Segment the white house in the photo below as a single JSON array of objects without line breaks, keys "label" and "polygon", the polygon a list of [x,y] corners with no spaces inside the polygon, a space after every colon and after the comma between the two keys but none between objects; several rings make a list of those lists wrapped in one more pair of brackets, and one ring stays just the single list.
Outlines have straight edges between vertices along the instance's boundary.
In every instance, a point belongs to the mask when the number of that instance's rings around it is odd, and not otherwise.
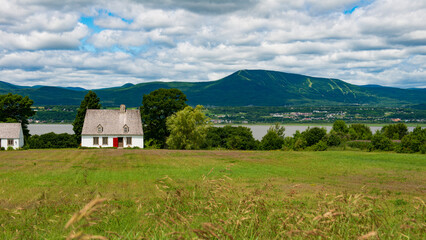
[{"label": "white house", "polygon": [[144,140],[140,110],[126,110],[125,105],[121,105],[119,110],[92,109],[88,109],[85,116],[81,139],[81,146],[86,147],[138,147],[143,148],[144,144]]},{"label": "white house", "polygon": [[13,147],[14,149],[21,148],[24,144],[24,137],[22,128],[21,123],[0,123],[0,148],[2,148],[6,149],[9,147]]}]

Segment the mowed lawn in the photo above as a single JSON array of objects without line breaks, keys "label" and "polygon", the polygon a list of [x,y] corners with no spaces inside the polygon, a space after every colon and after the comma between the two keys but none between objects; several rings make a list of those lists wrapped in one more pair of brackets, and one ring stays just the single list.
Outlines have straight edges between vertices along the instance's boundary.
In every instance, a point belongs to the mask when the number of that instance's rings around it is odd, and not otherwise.
[{"label": "mowed lawn", "polygon": [[172,239],[176,238],[225,239],[353,239],[360,237],[364,239],[426,239],[425,205],[426,189],[426,155],[416,154],[375,153],[351,151],[302,152],[266,151],[196,151],[105,149],[62,149],[52,150],[0,151],[0,239],[91,239]]}]

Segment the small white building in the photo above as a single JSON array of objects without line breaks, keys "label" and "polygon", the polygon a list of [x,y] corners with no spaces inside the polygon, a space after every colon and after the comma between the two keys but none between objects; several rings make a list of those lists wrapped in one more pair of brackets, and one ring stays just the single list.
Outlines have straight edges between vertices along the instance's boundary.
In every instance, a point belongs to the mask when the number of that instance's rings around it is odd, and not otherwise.
[{"label": "small white building", "polygon": [[21,123],[0,123],[0,148],[3,148],[7,150],[8,147],[12,147],[13,149],[17,149],[22,147],[24,144],[24,137],[22,128]]},{"label": "small white building", "polygon": [[138,110],[126,110],[125,105],[121,105],[120,110],[89,109],[86,112],[81,139],[81,146],[86,147],[136,147],[143,148],[144,144],[143,132],[140,111]]}]

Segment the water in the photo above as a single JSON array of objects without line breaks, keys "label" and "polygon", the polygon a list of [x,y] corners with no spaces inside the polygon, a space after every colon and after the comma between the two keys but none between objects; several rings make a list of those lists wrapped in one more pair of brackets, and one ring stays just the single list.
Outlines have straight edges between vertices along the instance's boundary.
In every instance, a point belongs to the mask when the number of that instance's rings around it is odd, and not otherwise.
[{"label": "water", "polygon": [[[74,134],[72,128],[74,127],[70,124],[29,124],[28,127],[30,131],[30,134],[35,135],[35,134],[39,135],[51,132],[58,133],[65,133]],[[305,131],[309,127],[325,127],[329,132],[332,128],[332,125],[324,126],[319,126],[314,124],[309,126],[305,125],[283,125],[285,128],[285,136],[292,136],[298,130],[301,132]],[[263,136],[267,133],[267,130],[272,126],[268,125],[238,125],[241,126],[247,127],[252,130],[253,136],[256,140],[261,140]],[[371,126],[370,128],[373,134],[374,133],[382,128],[378,126]],[[411,131],[415,128],[413,127],[408,127],[408,130]],[[225,125],[214,125],[217,127],[222,127]],[[232,126],[237,126],[236,124]]]},{"label": "water", "polygon": [[73,127],[71,124],[29,124],[28,127],[29,130],[31,135],[39,135],[48,133],[53,132],[58,134],[61,133],[65,133],[74,134]]}]

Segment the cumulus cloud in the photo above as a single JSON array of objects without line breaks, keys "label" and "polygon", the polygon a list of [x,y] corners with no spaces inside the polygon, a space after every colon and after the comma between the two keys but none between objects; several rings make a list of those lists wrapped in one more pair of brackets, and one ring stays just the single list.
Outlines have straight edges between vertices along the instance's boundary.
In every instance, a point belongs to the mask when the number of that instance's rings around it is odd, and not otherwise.
[{"label": "cumulus cloud", "polygon": [[80,45],[80,40],[87,35],[88,27],[80,23],[71,31],[67,32],[54,33],[45,31],[42,32],[38,31],[32,31],[28,33],[20,34],[22,33],[12,33],[0,30],[0,45],[3,49],[16,50],[27,50],[50,49],[77,49]]},{"label": "cumulus cloud", "polygon": [[196,1],[192,0],[134,0],[134,1],[142,4],[152,8],[167,9],[183,9],[197,13],[206,14],[222,14],[231,12],[243,9],[246,9],[251,7],[259,2],[259,0],[236,0],[232,1],[224,0],[217,0],[213,1],[209,0],[200,0]]},{"label": "cumulus cloud", "polygon": [[356,84],[377,84],[400,87],[425,87],[426,41],[426,2],[421,0],[402,2],[394,0],[304,0],[300,1],[276,0],[197,1],[193,0],[127,0],[118,2],[103,0],[82,1],[30,0],[0,0],[0,80],[25,85],[39,84],[77,86],[92,88],[118,86],[128,82],[136,83],[155,80],[168,81],[202,81],[215,80],[241,69],[266,69],[298,73],[308,75],[338,78]]}]

